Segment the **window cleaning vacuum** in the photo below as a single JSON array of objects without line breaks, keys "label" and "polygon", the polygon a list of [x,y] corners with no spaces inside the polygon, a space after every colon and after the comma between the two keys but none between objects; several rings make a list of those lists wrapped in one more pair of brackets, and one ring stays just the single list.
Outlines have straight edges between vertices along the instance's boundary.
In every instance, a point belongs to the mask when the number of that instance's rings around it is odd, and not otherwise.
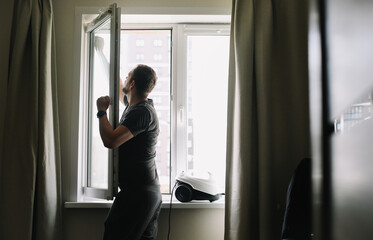
[{"label": "window cleaning vacuum", "polygon": [[189,202],[193,200],[207,200],[211,202],[218,200],[225,193],[218,186],[211,176],[211,173],[208,173],[209,175],[208,179],[186,174],[184,171],[176,177],[176,182],[175,197],[181,202]]}]

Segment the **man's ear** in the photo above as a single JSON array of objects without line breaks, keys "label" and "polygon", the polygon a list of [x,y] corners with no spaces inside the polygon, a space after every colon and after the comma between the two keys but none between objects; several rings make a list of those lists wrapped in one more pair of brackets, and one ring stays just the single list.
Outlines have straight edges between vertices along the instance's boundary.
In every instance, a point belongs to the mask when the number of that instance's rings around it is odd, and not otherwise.
[{"label": "man's ear", "polygon": [[135,80],[133,78],[132,81],[130,83],[129,87],[134,87],[135,85]]}]

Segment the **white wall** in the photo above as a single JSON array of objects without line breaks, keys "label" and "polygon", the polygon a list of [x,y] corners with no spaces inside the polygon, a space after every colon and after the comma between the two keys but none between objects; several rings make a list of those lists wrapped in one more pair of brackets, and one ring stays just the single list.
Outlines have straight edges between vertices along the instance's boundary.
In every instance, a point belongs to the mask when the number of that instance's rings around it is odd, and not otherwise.
[{"label": "white wall", "polygon": [[[172,209],[171,216],[171,229],[170,240],[224,240],[224,209]],[[64,209],[64,239],[69,240],[101,240],[103,235],[104,227],[104,223],[108,210],[109,209]],[[162,209],[159,221],[159,225],[158,240],[166,240],[168,231],[168,209]]]},{"label": "white wall", "polygon": [[[159,7],[190,8],[224,8],[229,9],[231,6],[231,0],[162,0],[155,1],[151,0],[122,0],[115,1],[91,0],[54,0],[53,3],[54,12],[57,59],[59,111],[61,134],[62,168],[63,200],[69,199],[70,185],[71,178],[70,169],[72,145],[72,136],[77,132],[77,121],[75,121],[75,117],[78,113],[75,106],[77,98],[74,81],[78,81],[74,77],[74,54],[75,7],[104,7],[116,2],[119,7]],[[224,229],[224,209],[174,209],[172,213],[172,239],[185,240],[192,240],[223,239]],[[64,209],[63,215],[64,221],[64,239],[74,240],[77,239],[83,240],[88,239],[92,240],[101,238],[103,230],[103,225],[108,209]],[[161,213],[159,224],[159,239],[166,239],[168,223],[168,209],[163,209]]]}]

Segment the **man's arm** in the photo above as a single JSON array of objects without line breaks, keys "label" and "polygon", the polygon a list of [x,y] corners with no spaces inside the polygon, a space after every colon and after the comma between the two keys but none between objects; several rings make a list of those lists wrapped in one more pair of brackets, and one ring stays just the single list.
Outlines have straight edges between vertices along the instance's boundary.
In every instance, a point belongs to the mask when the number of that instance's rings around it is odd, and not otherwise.
[{"label": "man's arm", "polygon": [[[133,135],[127,127],[122,125],[113,130],[113,128],[108,120],[107,115],[105,114],[99,118],[99,129],[101,138],[105,147],[112,149],[120,146],[120,145],[133,138]],[[101,97],[97,99],[97,103],[96,101],[98,111],[105,111],[108,109],[110,102],[110,98],[107,96],[103,97]]]},{"label": "man's arm", "polygon": [[99,125],[100,135],[102,140],[105,147],[112,149],[118,147],[124,143],[134,137],[133,136],[133,135],[127,127],[122,125],[118,126],[114,131],[106,115],[103,115],[99,120]]}]

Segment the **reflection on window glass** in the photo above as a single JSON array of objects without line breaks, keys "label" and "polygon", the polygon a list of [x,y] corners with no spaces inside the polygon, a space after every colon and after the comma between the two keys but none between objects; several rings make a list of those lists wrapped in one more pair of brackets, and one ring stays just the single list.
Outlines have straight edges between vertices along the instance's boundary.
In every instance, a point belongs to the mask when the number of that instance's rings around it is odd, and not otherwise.
[{"label": "reflection on window glass", "polygon": [[226,148],[227,104],[229,44],[229,36],[188,36],[187,57],[187,116],[187,164],[188,170],[197,173],[211,172],[220,185],[224,187],[225,177],[225,168]]},{"label": "reflection on window glass", "polygon": [[334,128],[336,133],[342,133],[350,130],[363,122],[372,118],[373,111],[372,110],[372,94],[368,94],[365,96],[355,102],[357,103],[352,104],[349,109],[346,110],[339,118],[335,119],[334,124]]},{"label": "reflection on window glass", "polygon": [[[88,153],[88,180],[88,187],[101,188],[108,188],[108,155],[109,157],[108,149],[103,144],[99,132],[99,122],[96,116],[97,111],[96,104],[96,99],[102,96],[109,95],[109,70],[110,48],[110,32],[103,27],[101,29],[92,34],[93,39],[95,39],[92,62],[91,63],[92,75],[90,78],[90,96],[91,106],[89,117],[90,135],[88,140],[89,144]],[[110,21],[105,25],[110,26]],[[108,109],[108,111],[108,117],[110,114]]]},{"label": "reflection on window glass", "polygon": [[[170,108],[171,64],[171,51],[170,47],[171,35],[171,30],[122,30],[121,35],[121,48],[123,52],[121,55],[121,68],[120,77],[124,80],[130,70],[131,70],[139,64],[145,64],[150,66],[156,71],[158,78],[157,85],[149,96],[149,98],[153,99],[159,120],[160,133],[156,150],[157,154],[156,160],[157,168],[161,186],[161,193],[170,193],[170,150],[171,112]],[[120,116],[124,109],[124,105],[120,104]],[[143,53],[149,53],[150,58],[144,57]],[[134,46],[142,46],[142,48],[137,48]],[[142,58],[136,57],[142,54]],[[162,44],[163,42],[169,44]]]}]

